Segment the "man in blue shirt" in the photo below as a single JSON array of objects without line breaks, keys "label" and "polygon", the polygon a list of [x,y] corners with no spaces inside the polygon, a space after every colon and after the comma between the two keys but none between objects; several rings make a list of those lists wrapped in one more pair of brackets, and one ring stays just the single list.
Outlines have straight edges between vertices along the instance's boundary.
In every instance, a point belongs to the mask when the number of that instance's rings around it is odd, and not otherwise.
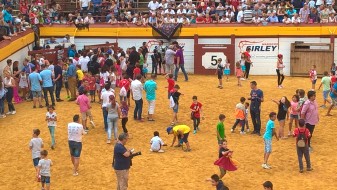
[{"label": "man in blue shirt", "polygon": [[60,94],[62,86],[62,69],[60,65],[61,65],[62,61],[61,59],[60,61],[57,62],[59,63],[55,63],[54,68],[54,73],[55,91],[56,101],[59,102],[63,101],[64,100],[60,99]]},{"label": "man in blue shirt", "polygon": [[70,57],[74,58],[76,53],[76,48],[75,44],[73,44],[69,47],[68,52],[68,57]]},{"label": "man in blue shirt", "polygon": [[330,95],[331,99],[331,106],[330,106],[326,115],[328,116],[332,116],[330,113],[333,107],[336,106],[337,106],[337,82],[335,83],[334,83],[331,89]]},{"label": "man in blue shirt", "polygon": [[263,91],[257,88],[257,84],[256,81],[252,81],[250,84],[251,89],[250,98],[249,96],[248,100],[251,100],[250,109],[251,117],[254,128],[254,130],[252,133],[252,134],[256,134],[260,136],[261,136],[260,132],[261,126],[261,118],[260,120],[261,107],[260,109],[261,104],[264,100]]},{"label": "man in blue shirt", "polygon": [[151,79],[145,82],[144,87],[144,89],[146,93],[146,98],[148,102],[148,121],[154,121],[153,116],[155,107],[156,93],[157,87],[157,83],[153,80],[155,80],[156,76],[157,75],[153,74],[151,75]]},{"label": "man in blue shirt", "polygon": [[70,97],[69,101],[75,101],[76,99],[76,83],[77,85],[76,76],[76,66],[74,64],[72,59],[69,59],[70,63],[67,71],[68,82],[69,90],[71,94],[71,99]]},{"label": "man in blue shirt", "polygon": [[119,140],[116,144],[114,148],[113,163],[113,167],[115,171],[117,178],[117,189],[127,189],[128,187],[128,183],[129,171],[131,164],[131,158],[133,150],[128,150],[125,146],[126,143],[128,139],[128,135],[125,133],[123,133],[119,135],[118,140]]},{"label": "man in blue shirt", "polygon": [[37,67],[34,67],[34,71],[33,72],[29,74],[29,78],[31,89],[30,88],[33,98],[33,108],[36,108],[36,102],[38,102],[40,108],[44,108],[43,107],[41,103],[41,98],[42,96],[41,89],[42,91],[41,86],[42,79],[38,71]]},{"label": "man in blue shirt", "polygon": [[45,102],[47,107],[49,107],[48,95],[48,91],[51,97],[52,105],[52,106],[54,110],[55,103],[53,83],[53,76],[52,71],[48,69],[46,65],[42,64],[44,65],[41,65],[42,72],[41,70],[40,75],[42,79],[42,86]]}]

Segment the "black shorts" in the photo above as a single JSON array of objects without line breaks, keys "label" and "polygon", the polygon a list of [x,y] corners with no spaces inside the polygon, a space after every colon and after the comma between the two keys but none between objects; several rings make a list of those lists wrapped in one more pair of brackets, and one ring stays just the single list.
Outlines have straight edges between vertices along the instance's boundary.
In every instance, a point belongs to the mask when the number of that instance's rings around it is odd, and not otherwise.
[{"label": "black shorts", "polygon": [[223,75],[223,71],[218,69],[217,71],[218,79],[222,79]]},{"label": "black shorts", "polygon": [[72,157],[79,158],[81,154],[82,147],[82,143],[81,142],[69,141],[68,142],[69,146],[70,154]]},{"label": "black shorts", "polygon": [[[189,133],[185,133],[187,134],[184,134],[183,138],[181,139],[184,143],[188,143],[188,139]],[[180,136],[179,140],[181,138]]]},{"label": "black shorts", "polygon": [[69,87],[68,81],[65,81],[64,84],[66,89],[70,88]]},{"label": "black shorts", "polygon": [[95,95],[95,90],[91,90],[89,91],[90,95]]}]

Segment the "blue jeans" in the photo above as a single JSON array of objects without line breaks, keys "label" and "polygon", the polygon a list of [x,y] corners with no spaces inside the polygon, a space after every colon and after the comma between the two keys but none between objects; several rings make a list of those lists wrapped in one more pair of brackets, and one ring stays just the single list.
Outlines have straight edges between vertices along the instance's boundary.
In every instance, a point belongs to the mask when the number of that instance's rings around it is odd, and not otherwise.
[{"label": "blue jeans", "polygon": [[175,71],[174,80],[177,81],[178,74],[180,67],[184,75],[185,79],[185,81],[188,81],[188,77],[184,67],[184,64],[179,64],[181,65],[176,66]]},{"label": "blue jeans", "polygon": [[55,83],[55,95],[57,100],[61,99],[60,98],[60,94],[62,87],[62,80],[57,80]]},{"label": "blue jeans", "polygon": [[260,111],[261,110],[252,110],[251,108],[250,112],[252,121],[254,128],[254,132],[259,133],[260,133],[261,126]]},{"label": "blue jeans", "polygon": [[107,120],[108,112],[106,107],[103,107],[102,110],[104,122],[104,128],[107,133],[108,130],[108,124]]},{"label": "blue jeans", "polygon": [[51,137],[52,145],[53,147],[55,144],[55,126],[48,126]]},{"label": "blue jeans", "polygon": [[134,119],[136,119],[141,120],[142,116],[141,118],[142,113],[143,101],[143,99],[139,99],[141,100],[135,100],[135,106],[136,104],[134,111]]},{"label": "blue jeans", "polygon": [[109,141],[111,138],[111,134],[113,129],[114,135],[114,139],[117,140],[118,132],[118,117],[112,117],[114,116],[109,117],[108,115],[107,120],[108,124],[108,128],[107,133]]},{"label": "blue jeans", "polygon": [[3,115],[4,113],[4,102],[5,96],[1,98],[0,101],[0,115]]},{"label": "blue jeans", "polygon": [[46,105],[47,106],[49,106],[48,96],[47,92],[48,94],[48,91],[51,97],[52,104],[54,107],[55,103],[54,92],[53,93],[54,89],[52,85],[51,87],[43,87],[43,92]]}]

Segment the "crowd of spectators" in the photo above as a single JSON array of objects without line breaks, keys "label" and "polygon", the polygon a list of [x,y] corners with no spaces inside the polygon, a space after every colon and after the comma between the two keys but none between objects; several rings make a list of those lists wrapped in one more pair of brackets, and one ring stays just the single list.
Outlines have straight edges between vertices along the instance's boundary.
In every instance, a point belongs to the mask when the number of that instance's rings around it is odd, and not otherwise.
[{"label": "crowd of spectators", "polygon": [[[181,23],[185,25],[207,23],[252,23],[265,25],[269,23],[299,24],[300,23],[337,23],[336,12],[334,8],[335,4],[334,0],[241,0],[199,0],[195,2],[191,0],[184,0],[180,1],[170,0],[151,0],[145,9],[135,8],[133,0],[79,0],[77,10],[67,12],[63,11],[64,7],[52,0],[49,4],[45,4],[43,0],[33,0],[31,4],[28,4],[27,0],[22,0],[15,4],[13,0],[3,0],[0,6],[0,37],[4,39],[9,39],[18,32],[21,32],[32,25],[43,24],[47,25],[56,24],[86,24],[103,23],[128,25],[146,26],[150,24],[160,27],[165,23]],[[13,15],[13,9],[14,5],[19,11],[18,15]]]}]

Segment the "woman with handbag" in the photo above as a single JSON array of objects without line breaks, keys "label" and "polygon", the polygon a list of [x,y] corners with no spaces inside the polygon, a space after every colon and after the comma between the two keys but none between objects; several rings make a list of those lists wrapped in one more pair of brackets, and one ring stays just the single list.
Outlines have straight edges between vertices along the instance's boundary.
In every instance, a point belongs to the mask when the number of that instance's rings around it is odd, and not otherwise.
[{"label": "woman with handbag", "polygon": [[283,56],[282,54],[278,54],[277,66],[276,71],[278,78],[278,88],[283,88],[282,84],[285,77],[284,76],[284,72],[283,70],[285,67],[283,63]]}]

